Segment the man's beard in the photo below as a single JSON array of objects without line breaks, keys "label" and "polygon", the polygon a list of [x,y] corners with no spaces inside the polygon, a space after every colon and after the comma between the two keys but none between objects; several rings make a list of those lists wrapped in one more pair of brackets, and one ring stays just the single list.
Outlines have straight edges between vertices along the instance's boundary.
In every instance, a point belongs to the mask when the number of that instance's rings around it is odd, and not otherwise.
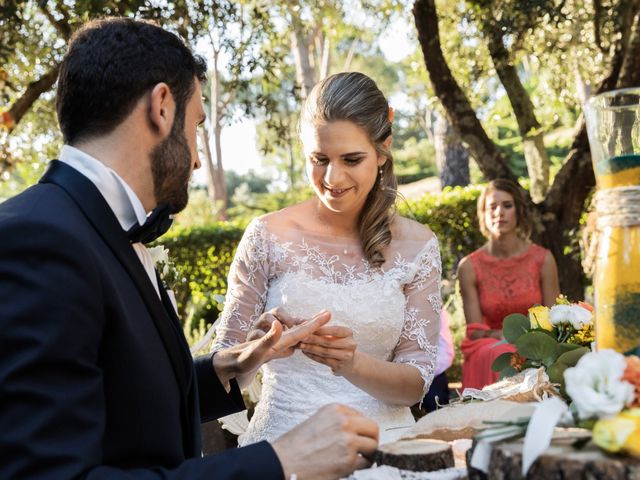
[{"label": "man's beard", "polygon": [[168,204],[172,214],[183,210],[188,202],[188,187],[191,174],[191,153],[184,134],[180,122],[174,122],[170,135],[153,149],[151,153],[151,167],[156,201],[158,205]]}]

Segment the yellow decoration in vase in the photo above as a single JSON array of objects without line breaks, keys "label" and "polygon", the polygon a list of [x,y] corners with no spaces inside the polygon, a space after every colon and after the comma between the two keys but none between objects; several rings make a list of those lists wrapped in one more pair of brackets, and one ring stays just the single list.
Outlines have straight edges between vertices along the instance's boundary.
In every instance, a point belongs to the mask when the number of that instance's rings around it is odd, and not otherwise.
[{"label": "yellow decoration in vase", "polygon": [[598,244],[594,280],[595,302],[595,330],[596,346],[598,350],[610,348],[623,353],[640,345],[640,88],[606,92],[593,98],[585,107],[585,112],[597,186],[595,201],[597,231],[596,240]]}]

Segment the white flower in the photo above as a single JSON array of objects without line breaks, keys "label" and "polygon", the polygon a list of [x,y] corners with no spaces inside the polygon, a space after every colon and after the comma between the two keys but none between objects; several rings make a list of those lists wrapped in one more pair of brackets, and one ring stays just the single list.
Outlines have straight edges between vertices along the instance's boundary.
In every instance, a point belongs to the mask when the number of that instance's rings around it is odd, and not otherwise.
[{"label": "white flower", "polygon": [[620,412],[625,406],[630,404],[634,398],[634,386],[622,379],[626,367],[626,363],[623,355],[610,349],[606,349],[596,352],[589,352],[582,356],[575,367],[569,368],[564,372],[567,394],[571,397],[581,419],[596,417],[600,418],[612,416]]},{"label": "white flower", "polygon": [[580,330],[583,326],[591,324],[593,321],[593,316],[591,311],[579,305],[556,305],[550,308],[550,321],[554,326],[563,323],[570,323],[575,330]]},{"label": "white flower", "polygon": [[152,247],[147,249],[154,263],[155,264],[162,263],[166,265],[169,260],[169,250],[160,244],[159,246]]}]

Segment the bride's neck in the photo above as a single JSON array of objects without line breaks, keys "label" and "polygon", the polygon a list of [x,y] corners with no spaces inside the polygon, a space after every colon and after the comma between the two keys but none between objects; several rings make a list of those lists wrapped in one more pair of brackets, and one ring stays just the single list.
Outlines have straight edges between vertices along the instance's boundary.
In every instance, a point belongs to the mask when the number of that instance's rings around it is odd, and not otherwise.
[{"label": "bride's neck", "polygon": [[350,237],[355,238],[359,237],[357,214],[351,215],[341,212],[334,212],[325,207],[319,200],[315,200],[313,206],[316,220],[320,226],[322,230],[329,234],[344,237]]}]

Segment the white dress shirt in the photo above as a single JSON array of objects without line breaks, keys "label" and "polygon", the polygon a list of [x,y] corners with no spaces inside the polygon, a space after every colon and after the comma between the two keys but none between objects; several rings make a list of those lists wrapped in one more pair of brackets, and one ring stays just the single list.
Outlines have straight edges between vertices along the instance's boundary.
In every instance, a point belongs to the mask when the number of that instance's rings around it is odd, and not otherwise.
[{"label": "white dress shirt", "polygon": [[[123,230],[127,231],[136,224],[142,225],[146,220],[147,214],[139,198],[124,180],[113,170],[95,158],[78,149],[68,145],[64,145],[59,156],[60,161],[70,166],[89,179],[98,189],[115,215]],[[160,295],[155,269],[154,261],[145,246],[141,243],[133,243],[133,247],[156,291]]]}]

